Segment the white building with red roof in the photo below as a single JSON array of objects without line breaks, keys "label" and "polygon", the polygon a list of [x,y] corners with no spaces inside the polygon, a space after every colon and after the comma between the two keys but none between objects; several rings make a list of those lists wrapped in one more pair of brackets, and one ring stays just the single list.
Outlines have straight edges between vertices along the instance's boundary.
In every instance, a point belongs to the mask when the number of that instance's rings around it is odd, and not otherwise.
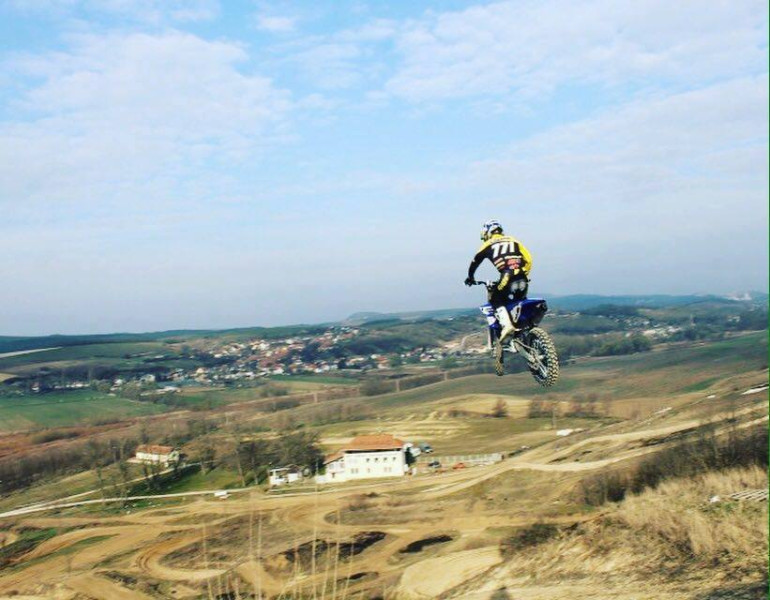
[{"label": "white building with red roof", "polygon": [[142,444],[137,447],[134,462],[152,463],[156,463],[166,467],[173,463],[178,463],[180,459],[179,451],[171,446]]},{"label": "white building with red roof", "polygon": [[359,435],[352,439],[350,443],[325,459],[325,474],[317,479],[319,483],[341,482],[369,478],[399,477],[404,475],[408,470],[405,451],[406,443],[388,434]]}]

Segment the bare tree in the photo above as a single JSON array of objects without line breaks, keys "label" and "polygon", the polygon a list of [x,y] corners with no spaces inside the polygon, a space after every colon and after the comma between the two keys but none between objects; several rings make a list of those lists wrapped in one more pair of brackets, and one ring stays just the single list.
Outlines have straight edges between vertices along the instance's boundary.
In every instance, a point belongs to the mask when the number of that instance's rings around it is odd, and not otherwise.
[{"label": "bare tree", "polygon": [[492,410],[491,416],[495,418],[504,418],[508,416],[508,411],[507,402],[502,398],[498,398]]}]

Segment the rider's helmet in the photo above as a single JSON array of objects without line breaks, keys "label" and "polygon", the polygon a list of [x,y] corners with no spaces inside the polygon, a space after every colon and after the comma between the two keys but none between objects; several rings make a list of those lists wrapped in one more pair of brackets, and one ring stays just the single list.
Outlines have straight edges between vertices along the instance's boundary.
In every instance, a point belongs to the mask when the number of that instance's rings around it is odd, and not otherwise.
[{"label": "rider's helmet", "polygon": [[503,228],[501,224],[496,220],[489,220],[483,224],[481,232],[480,237],[482,241],[486,241],[490,239],[492,235],[496,233],[501,234],[503,233]]}]

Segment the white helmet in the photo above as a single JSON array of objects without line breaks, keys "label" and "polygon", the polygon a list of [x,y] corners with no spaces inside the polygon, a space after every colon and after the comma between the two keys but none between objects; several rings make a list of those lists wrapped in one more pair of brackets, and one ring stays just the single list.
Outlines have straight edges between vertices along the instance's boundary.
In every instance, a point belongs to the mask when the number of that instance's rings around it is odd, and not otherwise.
[{"label": "white helmet", "polygon": [[493,219],[494,220],[490,220],[483,224],[480,236],[481,240],[485,241],[489,240],[492,235],[496,233],[503,234],[503,227],[498,221]]}]

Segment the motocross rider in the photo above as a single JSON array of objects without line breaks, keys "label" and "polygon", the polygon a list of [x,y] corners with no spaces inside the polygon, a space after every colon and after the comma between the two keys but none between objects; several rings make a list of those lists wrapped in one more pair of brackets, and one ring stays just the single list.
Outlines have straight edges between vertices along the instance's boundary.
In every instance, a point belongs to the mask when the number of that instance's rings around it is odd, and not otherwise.
[{"label": "motocross rider", "polygon": [[512,297],[517,299],[526,297],[528,276],[532,263],[530,252],[519,241],[510,236],[504,235],[503,226],[496,220],[490,220],[483,224],[480,237],[483,243],[471,262],[468,271],[468,275],[464,283],[469,286],[475,283],[474,274],[484,259],[489,259],[500,273],[500,278],[489,292],[489,302],[495,310],[495,315],[502,326],[500,337],[501,342],[516,330],[506,306]]}]

